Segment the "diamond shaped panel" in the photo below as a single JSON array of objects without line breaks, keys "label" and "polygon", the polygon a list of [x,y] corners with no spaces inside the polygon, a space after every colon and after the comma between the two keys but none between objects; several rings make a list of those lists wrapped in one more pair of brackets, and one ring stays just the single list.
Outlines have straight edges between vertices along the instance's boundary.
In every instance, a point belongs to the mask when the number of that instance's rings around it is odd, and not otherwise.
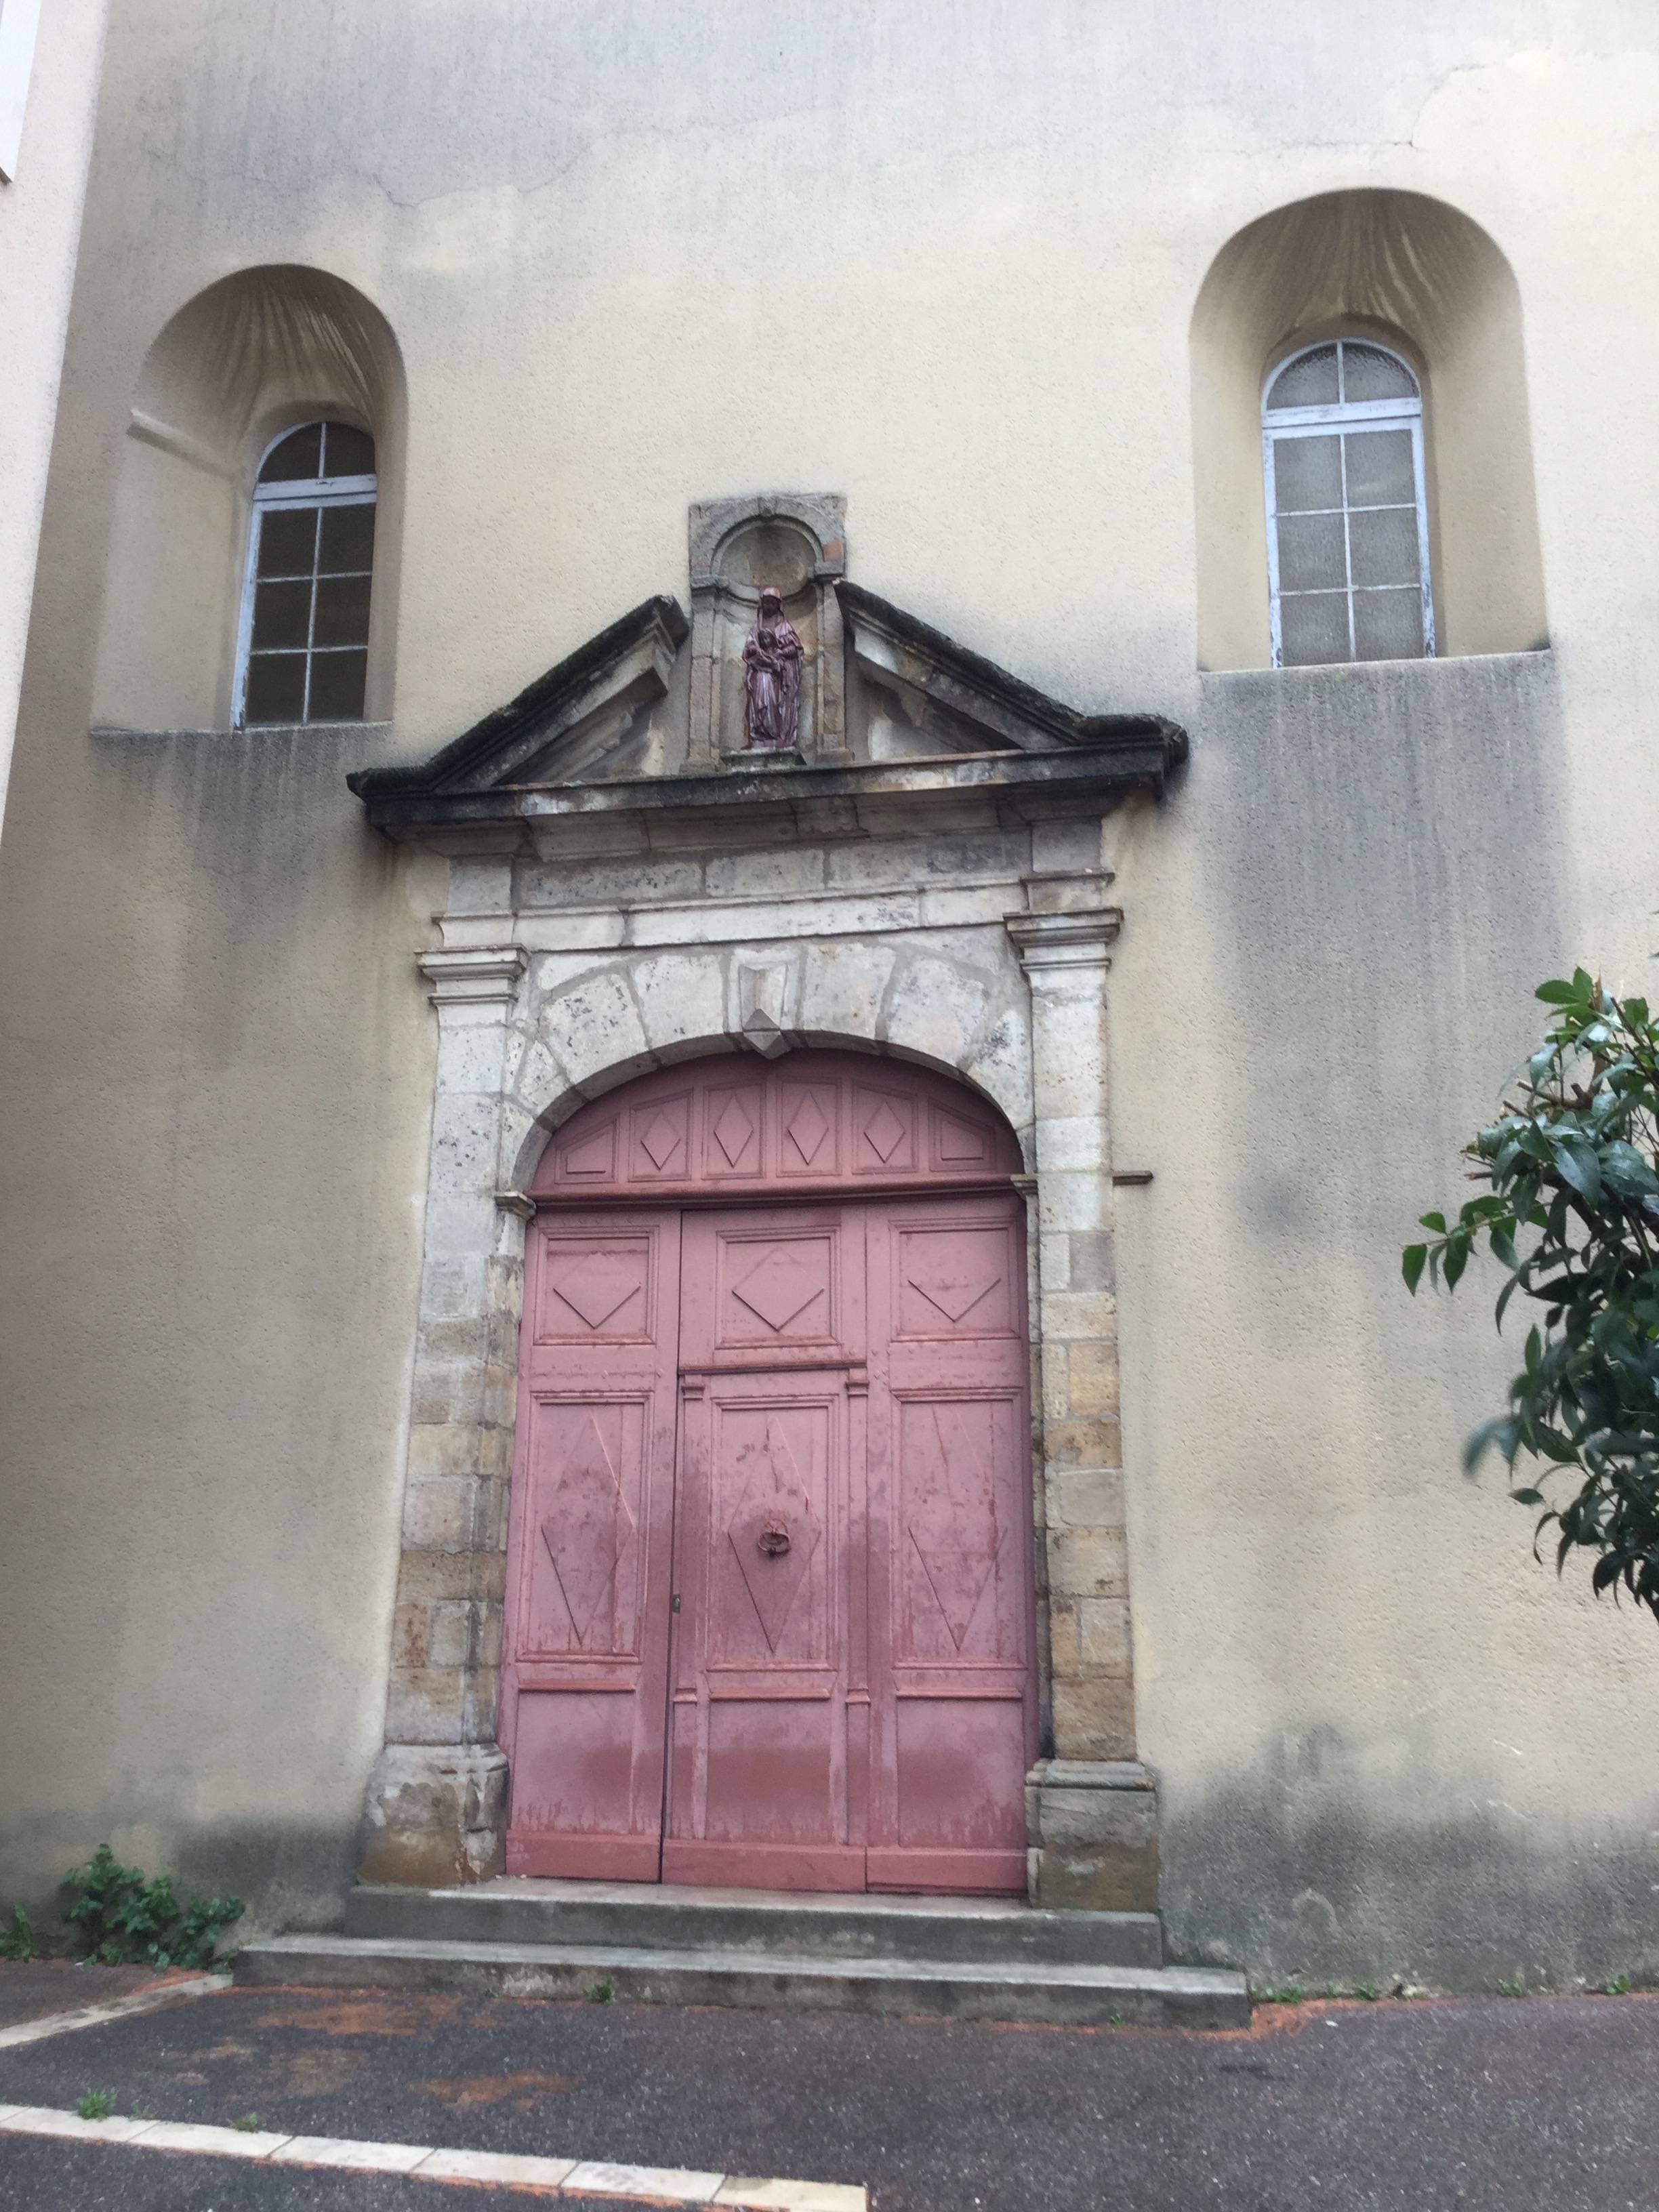
[{"label": "diamond shaped panel", "polygon": [[594,1255],[583,1259],[562,1275],[555,1279],[551,1285],[558,1297],[580,1316],[590,1329],[597,1331],[641,1289],[641,1268],[614,1256]]},{"label": "diamond shaped panel", "polygon": [[591,1413],[578,1429],[564,1455],[549,1500],[551,1510],[541,1525],[541,1533],[569,1613],[577,1645],[584,1644],[603,1601],[612,1591],[617,1565],[637,1526],[595,1417]]},{"label": "diamond shaped panel", "polygon": [[666,1114],[659,1111],[651,1121],[641,1137],[641,1146],[659,1171],[664,1171],[680,1148],[683,1141],[681,1131]]},{"label": "diamond shaped panel", "polygon": [[920,1511],[911,1519],[908,1530],[933,1595],[957,1650],[961,1650],[997,1560],[1002,1537],[996,1521],[994,1478],[961,1407],[933,1406],[917,1440],[923,1464],[914,1471]]},{"label": "diamond shaped panel", "polygon": [[775,1245],[733,1291],[733,1295],[775,1333],[780,1333],[823,1293],[823,1280],[791,1248]]},{"label": "diamond shaped panel", "polygon": [[791,1145],[804,1165],[810,1166],[819,1155],[830,1125],[811,1092],[802,1099],[787,1125],[787,1134]]},{"label": "diamond shaped panel", "polygon": [[890,1103],[883,1099],[865,1125],[864,1136],[878,1158],[884,1164],[890,1160],[907,1133],[906,1127]]},{"label": "diamond shaped panel", "polygon": [[925,1280],[921,1270],[908,1276],[912,1286],[953,1324],[958,1324],[1002,1279],[1001,1273],[989,1268],[973,1255],[936,1263]]},{"label": "diamond shaped panel", "polygon": [[730,1097],[714,1124],[712,1133],[728,1165],[734,1169],[738,1166],[754,1138],[755,1124],[738,1097]]},{"label": "diamond shaped panel", "polygon": [[750,1449],[748,1478],[740,1502],[727,1527],[727,1535],[770,1650],[775,1651],[821,1537],[821,1530],[782,1428],[775,1418],[767,1419],[763,1447]]}]

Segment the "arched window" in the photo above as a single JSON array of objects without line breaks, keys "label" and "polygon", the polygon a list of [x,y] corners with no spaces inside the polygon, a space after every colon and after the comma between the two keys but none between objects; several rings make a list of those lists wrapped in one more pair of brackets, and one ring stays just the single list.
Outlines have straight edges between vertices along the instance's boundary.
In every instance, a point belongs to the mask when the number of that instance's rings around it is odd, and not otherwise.
[{"label": "arched window", "polygon": [[312,422],[283,435],[265,453],[256,483],[240,617],[234,718],[239,724],[287,724],[360,719],[363,714],[376,501],[375,445],[369,434],[339,422]]},{"label": "arched window", "polygon": [[1262,416],[1273,665],[1278,666],[1431,656],[1435,651],[1419,392],[1415,375],[1400,356],[1370,342],[1342,339],[1301,349],[1279,364],[1267,383]]}]

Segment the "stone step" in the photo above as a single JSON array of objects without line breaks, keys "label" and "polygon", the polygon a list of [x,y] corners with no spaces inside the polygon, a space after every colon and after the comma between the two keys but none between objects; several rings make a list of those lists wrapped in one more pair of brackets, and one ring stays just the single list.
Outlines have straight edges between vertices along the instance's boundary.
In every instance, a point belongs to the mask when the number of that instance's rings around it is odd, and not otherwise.
[{"label": "stone step", "polygon": [[1161,1926],[1155,1913],[1038,1910],[1012,1898],[843,1895],[647,1884],[503,1877],[477,1885],[434,1890],[360,1884],[348,1898],[344,1932],[349,1936],[471,1943],[494,1942],[583,1947],[615,1945],[643,1949],[769,1953],[850,1961],[882,1959],[1155,1967],[1162,1963]]},{"label": "stone step", "polygon": [[234,1967],[238,1984],[374,1987],[570,1999],[603,1995],[629,2002],[980,2019],[1080,2026],[1127,2024],[1208,2028],[1246,2027],[1250,2013],[1243,1975],[1214,1970],[1002,1959],[844,1958],[762,1950],[429,1940],[399,1937],[289,1936],[243,1947]]}]

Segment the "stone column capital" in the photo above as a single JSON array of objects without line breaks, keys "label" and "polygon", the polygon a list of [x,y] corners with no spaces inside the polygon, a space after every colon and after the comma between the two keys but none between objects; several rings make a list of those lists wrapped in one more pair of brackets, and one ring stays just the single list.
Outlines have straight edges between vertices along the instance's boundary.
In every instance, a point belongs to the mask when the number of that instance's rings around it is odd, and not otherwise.
[{"label": "stone column capital", "polygon": [[433,987],[428,998],[441,1011],[448,1005],[511,1004],[516,998],[519,982],[528,964],[528,955],[520,945],[489,947],[434,948],[417,955],[419,967]]},{"label": "stone column capital", "polygon": [[1107,950],[1121,931],[1123,911],[1115,908],[1099,908],[1082,912],[1008,915],[1004,921],[1027,976],[1034,978],[1048,970],[1107,967],[1109,963]]}]

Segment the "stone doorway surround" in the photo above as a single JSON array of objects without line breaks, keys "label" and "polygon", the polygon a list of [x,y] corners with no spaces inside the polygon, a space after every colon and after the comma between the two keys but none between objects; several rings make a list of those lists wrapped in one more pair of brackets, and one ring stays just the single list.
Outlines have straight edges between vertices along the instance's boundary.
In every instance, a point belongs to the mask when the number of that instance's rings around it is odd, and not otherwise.
[{"label": "stone doorway surround", "polygon": [[[1157,1798],[1137,1757],[1118,1401],[1106,980],[1121,919],[1101,862],[1103,817],[1132,791],[1158,792],[1186,750],[1182,732],[1158,717],[1084,719],[844,582],[853,760],[703,769],[660,744],[690,627],[672,600],[650,601],[419,770],[378,769],[351,780],[377,829],[448,854],[451,882],[437,945],[421,957],[440,1031],[386,1741],[368,1790],[362,1878],[434,1887],[490,1877],[504,1865],[507,1771],[495,1734],[527,1188],[550,1133],[585,1103],[643,1071],[722,1051],[775,1056],[816,1044],[896,1056],[955,1075],[1002,1111],[1021,1142],[1028,1203],[1038,1655],[1044,1753],[1027,1784],[1030,1894],[1039,1904],[1140,1911],[1157,1905]],[[899,759],[858,757],[859,718],[879,712],[925,735],[926,750]]]}]

